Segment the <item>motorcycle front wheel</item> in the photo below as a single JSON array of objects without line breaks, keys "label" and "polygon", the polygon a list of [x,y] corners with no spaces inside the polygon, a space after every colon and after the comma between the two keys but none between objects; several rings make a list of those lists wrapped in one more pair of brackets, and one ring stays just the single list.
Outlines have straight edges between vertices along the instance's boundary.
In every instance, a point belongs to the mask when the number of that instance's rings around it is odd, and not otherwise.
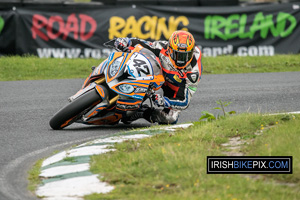
[{"label": "motorcycle front wheel", "polygon": [[95,89],[92,89],[70,103],[65,106],[55,114],[52,118],[49,123],[51,128],[55,130],[57,130],[62,129],[76,121],[79,118],[84,114],[84,111],[91,107],[96,105],[102,101],[101,97],[99,95]]}]

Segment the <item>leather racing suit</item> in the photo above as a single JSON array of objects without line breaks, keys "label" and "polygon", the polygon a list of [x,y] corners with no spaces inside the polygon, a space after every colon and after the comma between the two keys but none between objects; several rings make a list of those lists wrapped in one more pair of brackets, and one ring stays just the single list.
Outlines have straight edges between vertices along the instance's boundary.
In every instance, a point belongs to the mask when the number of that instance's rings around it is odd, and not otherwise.
[{"label": "leather racing suit", "polygon": [[188,107],[192,97],[196,91],[201,78],[202,71],[202,67],[201,58],[202,54],[199,48],[195,45],[194,55],[191,61],[188,66],[181,70],[179,70],[173,66],[168,55],[168,50],[167,52],[168,45],[168,41],[157,41],[151,42],[143,40],[136,38],[130,38],[130,49],[139,44],[153,52],[160,59],[162,66],[165,82],[162,88],[165,101],[169,101],[168,102],[169,107],[162,109],[155,109],[151,114],[151,116],[144,116],[145,119],[152,122],[158,122],[161,124],[176,124],[178,120],[180,112]]}]

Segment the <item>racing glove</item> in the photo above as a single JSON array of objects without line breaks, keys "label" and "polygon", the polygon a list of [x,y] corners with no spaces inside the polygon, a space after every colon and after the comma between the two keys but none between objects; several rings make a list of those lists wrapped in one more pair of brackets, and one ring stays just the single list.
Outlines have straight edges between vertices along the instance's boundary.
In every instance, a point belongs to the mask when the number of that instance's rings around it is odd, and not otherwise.
[{"label": "racing glove", "polygon": [[156,105],[159,107],[169,108],[171,106],[170,104],[170,100],[166,97],[163,96],[159,94],[155,94],[153,97],[154,103]]},{"label": "racing glove", "polygon": [[117,38],[114,43],[114,46],[119,50],[123,52],[127,52],[131,50],[128,49],[129,46],[131,46],[131,42],[130,38],[126,37],[124,38]]}]

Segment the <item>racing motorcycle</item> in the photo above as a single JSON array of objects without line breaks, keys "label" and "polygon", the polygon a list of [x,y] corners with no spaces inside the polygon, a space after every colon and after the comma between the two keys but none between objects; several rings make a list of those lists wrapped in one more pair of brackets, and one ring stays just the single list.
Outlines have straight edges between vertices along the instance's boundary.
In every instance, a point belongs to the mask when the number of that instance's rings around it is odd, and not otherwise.
[{"label": "racing motorcycle", "polygon": [[81,89],[74,95],[68,98],[70,102],[66,105],[53,116],[50,121],[51,128],[55,130],[62,129],[75,122],[79,123],[95,125],[113,125],[118,123],[122,119],[126,122],[124,119],[128,119],[137,112],[141,112],[145,108],[150,106],[143,103],[149,98],[153,108],[152,98],[157,90],[160,89],[165,80],[162,73],[161,63],[155,54],[138,44],[130,53],[122,52],[114,52],[110,54],[108,58],[101,63],[98,67],[94,67],[93,71],[86,79]]}]

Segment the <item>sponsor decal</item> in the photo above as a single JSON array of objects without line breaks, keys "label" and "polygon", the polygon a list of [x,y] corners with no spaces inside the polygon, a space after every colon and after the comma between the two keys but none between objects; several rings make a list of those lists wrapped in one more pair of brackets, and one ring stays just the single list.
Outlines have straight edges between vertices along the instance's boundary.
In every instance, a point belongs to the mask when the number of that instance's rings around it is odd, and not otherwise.
[{"label": "sponsor decal", "polygon": [[183,82],[182,81],[178,76],[178,75],[175,74],[173,77],[174,79],[175,80],[179,83]]},{"label": "sponsor decal", "polygon": [[196,92],[197,88],[195,87],[189,86],[188,88],[194,92]]},{"label": "sponsor decal", "polygon": [[137,87],[134,92],[137,93],[143,93],[147,92],[147,88]]},{"label": "sponsor decal", "polygon": [[122,37],[127,37],[131,34],[131,37],[136,37],[141,39],[158,40],[163,36],[166,38],[170,37],[172,33],[178,29],[179,25],[184,26],[183,30],[188,31],[186,27],[189,25],[189,21],[187,17],[183,16],[174,17],[174,16],[169,17],[168,22],[165,17],[149,16],[144,16],[138,19],[135,18],[135,16],[131,16],[126,19],[116,16],[112,16],[109,21],[110,26],[108,31],[109,33],[109,39],[117,38]]},{"label": "sponsor decal", "polygon": [[196,71],[196,73],[188,73],[187,76],[189,80],[193,83],[196,83],[199,77],[199,75]]},{"label": "sponsor decal", "polygon": [[46,41],[54,40],[60,37],[65,41],[69,36],[76,40],[80,40],[85,41],[92,37],[97,28],[96,20],[89,16],[84,14],[78,14],[78,16],[74,14],[69,15],[66,20],[62,17],[58,15],[52,16],[48,18],[42,15],[34,14],[32,18],[32,25],[31,29],[32,33],[32,38],[35,39],[40,38]]},{"label": "sponsor decal", "polygon": [[[248,20],[247,14],[233,14],[225,17],[218,15],[210,15],[206,17],[204,22],[205,28],[205,39],[214,39],[219,38],[225,40],[236,38],[245,39],[253,39],[255,34],[258,33],[261,38],[264,39],[270,34],[274,37],[281,37],[283,38],[289,36],[293,31],[297,25],[297,21],[295,17],[288,13],[279,12],[276,17],[272,14],[264,15],[263,12],[258,12],[255,16],[253,21]],[[250,27],[246,26],[250,24]]]}]

